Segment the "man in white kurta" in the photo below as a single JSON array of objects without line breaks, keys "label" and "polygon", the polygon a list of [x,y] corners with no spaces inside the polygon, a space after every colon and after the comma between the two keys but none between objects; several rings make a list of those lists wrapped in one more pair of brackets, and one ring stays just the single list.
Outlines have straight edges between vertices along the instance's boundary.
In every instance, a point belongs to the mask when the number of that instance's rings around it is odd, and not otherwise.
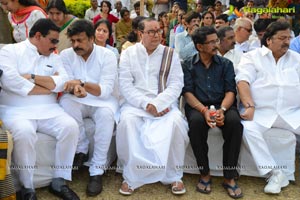
[{"label": "man in white kurta", "polygon": [[160,181],[165,184],[172,184],[172,192],[175,194],[183,194],[185,189],[181,180],[183,173],[183,169],[185,150],[188,143],[187,128],[187,124],[178,108],[178,101],[183,85],[183,74],[178,55],[174,52],[166,85],[163,91],[159,94],[159,75],[162,58],[165,47],[159,44],[162,36],[162,33],[158,22],[152,19],[147,19],[142,22],[139,33],[142,39],[141,42],[127,49],[122,53],[120,61],[119,78],[120,91],[124,99],[121,109],[120,121],[117,130],[117,151],[119,162],[123,168],[123,175],[124,181],[119,191],[121,194],[128,195],[132,194],[133,190],[143,185]]},{"label": "man in white kurta", "polygon": [[1,82],[3,89],[0,95],[0,117],[13,136],[14,144],[13,160],[15,165],[15,169],[19,171],[19,178],[23,188],[23,199],[35,199],[33,180],[34,169],[41,167],[35,165],[36,157],[35,144],[38,138],[36,132],[41,132],[53,136],[57,139],[55,154],[55,166],[53,166],[53,180],[50,188],[51,192],[66,199],[79,199],[78,196],[65,185],[64,180],[71,180],[71,175],[72,163],[74,156],[78,139],[79,130],[76,121],[64,112],[56,100],[57,93],[63,90],[64,83],[67,79],[67,75],[59,56],[52,53],[56,48],[58,42],[59,32],[59,28],[48,19],[39,19],[33,26],[30,32],[30,38],[20,43],[5,46],[0,52],[0,67],[3,71]]},{"label": "man in white kurta", "polygon": [[237,74],[236,79],[241,101],[243,105],[241,112],[241,117],[243,118],[244,132],[243,137],[245,145],[250,151],[253,156],[254,160],[261,175],[269,173],[271,176],[264,190],[267,193],[280,193],[281,189],[289,184],[288,180],[272,156],[264,139],[264,133],[272,127],[285,129],[300,135],[300,81],[300,56],[295,52],[289,50],[290,34],[289,24],[281,22],[274,22],[268,26],[262,41],[263,47],[252,51],[246,54],[242,57],[237,69]]},{"label": "man in white kurta", "polygon": [[[114,117],[118,107],[117,99],[112,95],[117,75],[117,60],[113,52],[103,47],[98,46],[94,44],[94,31],[92,23],[86,20],[78,20],[71,25],[68,30],[68,36],[72,42],[72,47],[61,52],[61,56],[70,80],[65,83],[65,92],[73,92],[74,88],[79,85],[87,92],[87,96],[80,98],[68,93],[64,94],[61,99],[60,103],[66,112],[72,116],[78,123],[80,131],[79,140],[76,152],[77,156],[88,153],[89,140],[85,132],[84,123],[83,119],[89,117],[95,122],[94,149],[91,159],[89,171],[90,173],[90,178],[87,190],[87,195],[91,196],[95,196],[102,191],[102,176],[106,167],[107,155],[113,132],[115,122]],[[79,167],[84,163],[78,163]]]}]

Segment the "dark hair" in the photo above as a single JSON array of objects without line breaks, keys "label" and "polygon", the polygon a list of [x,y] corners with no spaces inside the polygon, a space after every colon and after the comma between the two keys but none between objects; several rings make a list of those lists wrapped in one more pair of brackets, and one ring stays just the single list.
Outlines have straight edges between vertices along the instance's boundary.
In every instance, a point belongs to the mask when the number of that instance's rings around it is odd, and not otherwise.
[{"label": "dark hair", "polygon": [[126,12],[130,13],[130,11],[125,7],[121,9],[120,12],[121,18],[123,18]]},{"label": "dark hair", "polygon": [[195,47],[196,47],[197,44],[204,44],[207,38],[207,34],[208,35],[216,33],[215,34],[217,33],[215,29],[215,28],[208,26],[202,26],[204,27],[197,28],[192,34],[192,39],[194,43]]},{"label": "dark hair", "polygon": [[134,9],[138,8],[139,6],[140,8],[140,1],[136,1],[138,2],[134,3],[133,7],[134,5]]},{"label": "dark hair", "polygon": [[259,32],[265,31],[269,24],[275,21],[274,19],[262,19],[261,18],[257,19],[254,23],[254,28],[257,34]]},{"label": "dark hair", "polygon": [[226,24],[228,21],[228,15],[226,14],[222,14],[218,16],[217,15],[216,20],[218,19],[223,20]]},{"label": "dark hair", "polygon": [[[101,19],[98,21],[97,22],[94,26],[94,30],[96,33],[96,29],[100,26],[98,25],[104,24],[106,25],[109,31],[109,37],[112,35],[112,27],[110,23],[107,19]],[[109,38],[108,38],[106,42],[107,43],[109,43]]]},{"label": "dark hair", "polygon": [[85,32],[88,37],[89,38],[90,38],[94,37],[95,33],[93,23],[89,21],[84,19],[79,19],[81,20],[76,20],[75,22],[71,24],[67,31],[67,36],[70,37],[71,37],[75,35],[79,34],[83,32]]},{"label": "dark hair", "polygon": [[139,29],[138,28],[139,22],[147,18],[143,16],[138,16],[132,20],[132,31],[128,34],[127,38],[129,42],[137,42],[138,36],[135,31]]},{"label": "dark hair", "polygon": [[201,18],[204,19],[207,14],[210,14],[212,16],[212,20],[215,21],[215,17],[213,13],[209,11],[205,11],[205,13],[204,11]]},{"label": "dark hair", "polygon": [[112,6],[110,2],[106,0],[105,0],[100,3],[100,7],[101,9],[100,10],[102,11],[102,7],[105,2],[106,4],[107,5],[109,9],[108,13],[110,13],[111,9],[112,11]]},{"label": "dark hair", "polygon": [[267,44],[267,40],[271,38],[273,36],[279,31],[283,31],[289,29],[290,29],[290,27],[289,23],[286,22],[276,21],[274,22],[273,22],[267,27],[263,37],[261,40],[261,44],[267,47],[268,46]]},{"label": "dark hair", "polygon": [[39,6],[40,8],[40,5],[34,0],[21,0],[17,1],[20,2],[18,3],[24,6]]},{"label": "dark hair", "polygon": [[161,21],[161,18],[166,14],[168,13],[164,11],[163,11],[159,13],[158,17],[158,21]]},{"label": "dark hair", "polygon": [[50,30],[58,32],[60,32],[60,28],[56,26],[54,22],[47,18],[41,18],[36,21],[32,27],[29,32],[29,36],[30,38],[34,37],[34,35],[38,32],[40,32],[44,37],[48,35],[50,31]]},{"label": "dark hair", "polygon": [[185,18],[185,22],[189,23],[193,20],[191,19],[199,18],[200,20],[201,16],[199,13],[198,13],[194,11],[191,11],[186,14],[184,20]]},{"label": "dark hair", "polygon": [[138,30],[142,31],[143,30],[145,29],[145,22],[158,21],[154,18],[150,17],[148,18],[146,18],[142,20],[138,23]]},{"label": "dark hair", "polygon": [[50,0],[46,8],[47,13],[48,11],[49,13],[50,9],[55,8],[60,11],[64,13],[64,14],[68,14],[68,12],[65,4],[63,0]]},{"label": "dark hair", "polygon": [[228,26],[224,26],[226,27],[220,27],[217,31],[217,35],[220,40],[224,40],[222,39],[226,36],[226,32],[231,31],[233,31],[233,28]]}]

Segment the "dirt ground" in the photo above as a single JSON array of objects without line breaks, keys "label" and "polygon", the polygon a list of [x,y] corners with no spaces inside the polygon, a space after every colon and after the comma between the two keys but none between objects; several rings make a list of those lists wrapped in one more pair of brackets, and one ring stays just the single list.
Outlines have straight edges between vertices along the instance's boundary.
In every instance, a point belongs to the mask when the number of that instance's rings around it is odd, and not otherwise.
[{"label": "dirt ground", "polygon": [[[174,199],[183,200],[199,199],[204,200],[224,200],[231,199],[221,185],[223,179],[220,177],[212,177],[212,192],[208,195],[197,192],[195,188],[199,177],[198,175],[190,174],[184,174],[183,180],[188,193],[181,196],[176,196],[172,195],[170,186],[157,183],[144,186],[134,191],[133,195],[126,197],[118,193],[122,180],[121,174],[109,171],[103,176],[103,192],[99,195],[95,197],[87,197],[85,192],[89,174],[87,168],[79,173],[74,174],[73,181],[68,184],[79,196],[81,200],[89,199],[100,200],[120,200],[124,199],[129,200],[141,200],[145,199],[156,200],[163,200],[167,199],[172,200]],[[279,195],[268,195],[263,192],[263,189],[266,182],[264,178],[260,178],[244,176],[241,176],[238,181],[238,185],[242,188],[244,195],[243,200],[266,200],[270,199],[275,200],[295,200],[300,199],[300,187],[299,164],[299,159],[297,159],[296,171],[295,176],[296,182],[290,182],[289,186],[283,189]],[[48,192],[48,188],[41,188],[37,190],[38,199],[43,200],[54,200],[58,199]]]}]

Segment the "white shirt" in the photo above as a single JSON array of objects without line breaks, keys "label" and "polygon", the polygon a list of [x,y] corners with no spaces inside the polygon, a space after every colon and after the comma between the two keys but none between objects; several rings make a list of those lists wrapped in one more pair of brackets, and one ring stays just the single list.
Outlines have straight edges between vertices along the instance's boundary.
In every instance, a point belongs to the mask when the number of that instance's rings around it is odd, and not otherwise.
[{"label": "white shirt", "polygon": [[118,19],[122,19],[121,18],[120,12],[117,11],[117,9],[114,9],[109,13],[111,14],[118,18]]},{"label": "white shirt", "polygon": [[279,59],[277,63],[276,63],[271,50],[263,46],[262,48],[258,48],[243,55],[237,69],[236,81],[238,82],[243,80],[249,83],[253,100],[254,100],[255,106],[254,121],[265,127],[270,128],[278,116],[282,117],[287,123],[295,129],[300,125],[300,68],[300,59],[299,54],[290,50]]},{"label": "white shirt", "polygon": [[64,65],[70,80],[74,80],[77,79],[86,82],[94,83],[99,85],[101,89],[101,96],[95,96],[88,93],[85,98],[78,98],[73,95],[65,94],[68,98],[71,98],[75,101],[87,105],[91,106],[100,107],[106,106],[110,108],[113,112],[116,112],[118,105],[116,98],[112,96],[113,91],[115,83],[117,76],[117,61],[116,57],[112,51],[103,47],[94,44],[92,52],[86,61],[80,56],[76,54],[73,48],[69,48],[62,51],[60,55],[61,55]]},{"label": "white shirt", "polygon": [[[51,54],[50,56],[44,56],[39,54],[36,47],[28,40],[18,43],[4,46],[0,51],[0,67],[3,71],[3,76],[0,78],[3,89],[0,94],[0,114],[1,118],[11,118],[9,117],[24,119],[46,119],[54,117],[61,114],[63,111],[61,107],[57,104],[56,98],[57,96],[56,92],[59,92],[63,90],[63,86],[67,78],[66,70],[64,70],[62,62],[59,56],[55,54]],[[50,76],[56,84],[56,86],[52,94],[46,95],[27,95],[33,88],[35,84],[20,76],[24,74],[34,74],[44,76]],[[53,75],[57,73],[60,75]]]},{"label": "white shirt", "polygon": [[250,51],[250,43],[248,39],[247,41],[246,41],[242,43],[240,43],[236,42],[234,49],[237,51],[239,51],[243,53],[245,53],[249,51]]},{"label": "white shirt", "polygon": [[159,45],[151,55],[148,55],[145,47],[140,43],[136,43],[136,44],[128,48],[122,52],[119,66],[119,80],[120,90],[125,99],[125,105],[140,108],[145,110],[148,103],[155,105],[158,112],[170,107],[174,102],[175,104],[182,90],[183,84],[183,74],[181,64],[178,56],[176,52],[173,53],[173,56],[170,70],[165,90],[162,93],[158,94],[158,90],[159,82],[158,78],[164,49],[164,45]]},{"label": "white shirt", "polygon": [[12,26],[13,30],[13,36],[16,42],[20,42],[26,40],[26,38],[29,38],[29,32],[31,28],[38,19],[42,18],[46,18],[48,16],[45,16],[43,12],[39,10],[33,10],[27,18],[21,22],[17,23],[12,16],[10,12],[9,11],[8,17],[9,21]]},{"label": "white shirt", "polygon": [[95,11],[93,8],[91,8],[87,9],[85,13],[85,17],[83,17],[87,20],[88,20],[92,21],[94,17],[100,14],[100,12],[101,12],[99,7],[97,7]]},{"label": "white shirt", "polygon": [[[236,72],[236,69],[239,63],[241,58],[243,55],[243,53],[234,49],[232,49],[230,50],[223,55],[223,57],[224,57],[230,60],[233,64],[235,72]],[[219,51],[218,50],[218,55],[222,56]]]}]

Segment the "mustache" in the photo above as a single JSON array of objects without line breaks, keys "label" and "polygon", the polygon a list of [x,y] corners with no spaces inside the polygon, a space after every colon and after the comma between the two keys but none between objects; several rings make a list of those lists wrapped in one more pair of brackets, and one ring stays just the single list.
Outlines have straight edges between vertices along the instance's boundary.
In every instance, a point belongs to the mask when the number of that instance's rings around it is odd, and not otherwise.
[{"label": "mustache", "polygon": [[283,48],[289,48],[289,45],[288,44],[284,44],[280,47]]},{"label": "mustache", "polygon": [[79,51],[84,49],[77,47],[72,49],[74,49],[74,51]]}]

